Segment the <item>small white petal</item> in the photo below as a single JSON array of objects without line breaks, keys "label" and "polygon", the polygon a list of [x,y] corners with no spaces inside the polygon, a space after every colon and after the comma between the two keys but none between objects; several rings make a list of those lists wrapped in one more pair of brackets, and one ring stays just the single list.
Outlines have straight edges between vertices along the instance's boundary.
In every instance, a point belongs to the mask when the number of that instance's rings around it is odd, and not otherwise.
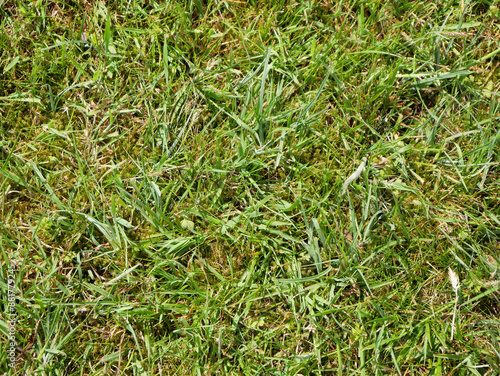
[{"label": "small white petal", "polygon": [[457,292],[460,286],[459,279],[458,275],[450,268],[448,270],[449,279],[452,286],[455,292]]}]

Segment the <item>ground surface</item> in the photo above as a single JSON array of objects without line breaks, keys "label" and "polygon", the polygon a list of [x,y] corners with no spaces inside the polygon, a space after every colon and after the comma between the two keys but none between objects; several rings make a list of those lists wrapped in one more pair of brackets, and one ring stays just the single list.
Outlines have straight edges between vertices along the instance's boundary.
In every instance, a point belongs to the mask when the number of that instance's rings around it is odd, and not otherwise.
[{"label": "ground surface", "polygon": [[[2,299],[0,371],[30,375],[166,375],[208,374],[315,375],[494,375],[500,372],[500,265],[499,82],[499,12],[493,1],[248,1],[222,0],[82,2],[6,0],[0,11],[0,242]],[[11,306],[15,312],[15,369],[9,369],[6,352]],[[343,184],[357,169],[360,175],[348,185]],[[460,286],[450,284],[449,275],[458,277]],[[14,293],[15,305],[6,304]]]}]

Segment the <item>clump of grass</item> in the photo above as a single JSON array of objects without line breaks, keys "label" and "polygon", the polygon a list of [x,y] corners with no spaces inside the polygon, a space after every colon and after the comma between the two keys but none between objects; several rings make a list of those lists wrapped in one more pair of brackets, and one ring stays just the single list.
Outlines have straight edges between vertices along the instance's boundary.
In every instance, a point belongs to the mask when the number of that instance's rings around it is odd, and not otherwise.
[{"label": "clump of grass", "polygon": [[[16,368],[8,369],[5,353],[0,353],[0,371],[12,374],[327,374],[498,373],[498,235],[499,213],[498,46],[496,5],[477,1],[454,3],[354,1],[334,2],[251,1],[247,3],[191,0],[162,3],[127,2],[72,4],[49,2],[6,1],[0,12],[0,176],[1,300],[8,302],[7,267],[16,263]],[[449,275],[456,298],[449,339],[449,291],[440,271],[452,264]],[[6,343],[9,304],[4,304],[0,324],[2,340]]]}]

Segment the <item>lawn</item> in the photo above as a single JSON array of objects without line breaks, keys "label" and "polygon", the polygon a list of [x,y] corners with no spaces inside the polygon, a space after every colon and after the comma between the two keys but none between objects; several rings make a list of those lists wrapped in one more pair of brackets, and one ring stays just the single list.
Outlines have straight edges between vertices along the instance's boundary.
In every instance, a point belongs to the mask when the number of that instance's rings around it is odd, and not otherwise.
[{"label": "lawn", "polygon": [[10,375],[500,375],[500,68],[500,4],[495,1],[261,0],[80,1],[0,0],[0,339],[0,373]]}]

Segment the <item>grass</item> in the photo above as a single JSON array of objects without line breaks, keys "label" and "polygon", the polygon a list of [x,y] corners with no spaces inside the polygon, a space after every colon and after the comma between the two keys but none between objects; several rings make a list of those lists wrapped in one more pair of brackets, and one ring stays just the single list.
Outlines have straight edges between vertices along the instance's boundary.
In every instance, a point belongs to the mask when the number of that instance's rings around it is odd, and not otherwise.
[{"label": "grass", "polygon": [[[493,1],[416,2],[404,1],[250,1],[82,2],[5,0],[0,11],[0,184],[1,332],[0,372],[13,375],[183,375],[187,374],[338,375],[499,375],[500,290],[499,57],[498,5]],[[6,349],[14,342],[16,360],[11,368]],[[449,283],[450,268],[459,280]],[[10,327],[12,306],[17,316]]]}]

